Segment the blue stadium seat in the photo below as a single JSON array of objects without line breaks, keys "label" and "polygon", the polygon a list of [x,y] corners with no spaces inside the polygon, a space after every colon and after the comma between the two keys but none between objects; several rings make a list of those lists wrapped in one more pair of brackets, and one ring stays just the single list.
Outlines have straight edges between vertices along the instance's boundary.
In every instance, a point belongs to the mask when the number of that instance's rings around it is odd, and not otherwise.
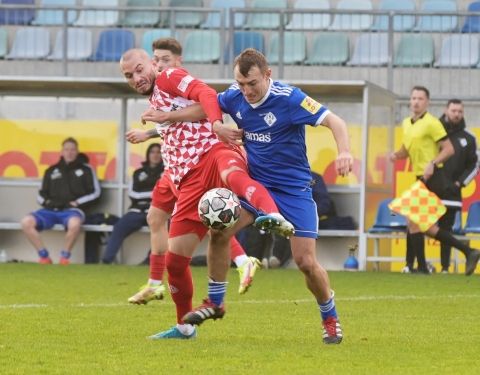
[{"label": "blue stadium seat", "polygon": [[[420,16],[416,30],[417,31],[445,32],[457,30],[458,18],[456,15],[448,16],[432,15],[434,16]],[[457,5],[455,0],[425,0],[421,7],[420,11],[431,12],[446,12],[457,13]]]},{"label": "blue stadium seat", "polygon": [[337,10],[345,11],[345,14],[336,14],[330,29],[335,30],[367,30],[371,28],[372,24],[372,16],[368,14],[355,14],[355,10],[368,11],[372,11],[373,9],[372,4],[370,0],[340,0],[337,5]]},{"label": "blue stadium seat", "polygon": [[[415,2],[412,0],[404,0],[400,1],[396,0],[382,0],[379,5],[379,10],[386,11],[395,11],[410,12],[414,13],[415,9]],[[393,17],[393,30],[398,31],[406,31],[410,30],[414,27],[415,21],[415,15],[397,15]],[[387,16],[381,15],[376,17],[372,29],[374,31],[387,31],[388,27],[389,17]]]},{"label": "blue stadium seat", "polygon": [[[230,23],[230,16],[229,12],[231,8],[245,8],[245,0],[231,0],[227,1],[223,0],[213,0],[212,5],[211,3],[210,8],[220,9],[224,9],[225,21],[225,27],[229,27]],[[220,13],[209,13],[205,22],[200,26],[203,28],[220,28],[222,24],[220,17]],[[245,13],[236,13],[234,16],[234,28],[241,28],[245,21]]]},{"label": "blue stadium seat", "polygon": [[253,31],[237,31],[234,33],[233,46],[233,55],[231,60],[230,57],[230,44],[226,49],[224,56],[224,60],[227,64],[231,61],[245,49],[248,48],[254,48],[263,53],[265,52],[264,41],[263,34]]},{"label": "blue stadium seat", "polygon": [[[34,25],[43,25],[47,26],[62,25],[64,22],[64,11],[59,9],[39,9],[32,23]],[[60,7],[72,7],[76,6],[76,0],[41,0],[41,7],[51,7],[55,6]],[[77,16],[77,11],[73,10],[69,10],[67,13],[67,17],[66,21],[68,25],[71,25],[75,20]]]},{"label": "blue stadium seat", "polygon": [[[470,15],[468,16],[467,16],[464,24],[461,31],[462,33],[479,32],[480,32],[480,16],[476,15]],[[470,3],[468,7],[468,12],[480,12],[480,1],[477,1]]]},{"label": "blue stadium seat", "polygon": [[100,33],[98,44],[95,52],[91,59],[93,61],[111,61],[118,62],[125,51],[135,47],[135,38],[133,33],[129,30],[117,29],[108,29],[110,30],[105,30]]},{"label": "blue stadium seat", "polygon": [[48,29],[41,27],[22,27],[17,29],[11,50],[5,57],[8,59],[31,59],[33,60],[46,58],[50,52],[50,34]]},{"label": "blue stadium seat", "polygon": [[[326,29],[330,26],[331,20],[331,14],[311,13],[294,13],[289,23],[287,24],[286,29],[291,30],[299,30],[303,29],[308,30],[317,30]],[[294,5],[294,9],[305,9],[326,10],[330,10],[330,4],[328,0],[297,0]]]},{"label": "blue stadium seat", "polygon": [[455,234],[462,235],[464,234],[464,230],[462,227],[462,215],[460,210],[457,210],[455,217],[454,223],[452,227],[452,232]]},{"label": "blue stadium seat", "polygon": [[467,217],[466,224],[464,228],[464,232],[465,234],[472,233],[480,233],[480,201],[476,201],[471,204],[468,211]]},{"label": "blue stadium seat", "polygon": [[[26,25],[30,24],[34,17],[34,8],[29,9],[13,8],[8,9],[0,9],[0,24],[17,25]],[[34,5],[36,1],[32,0],[2,0],[0,4],[7,5]]]},{"label": "blue stadium seat", "polygon": [[406,232],[407,226],[407,221],[405,217],[400,215],[392,215],[388,205],[393,199],[385,199],[379,204],[375,221],[374,225],[367,231],[370,233],[383,233],[402,232]]},{"label": "blue stadium seat", "polygon": [[366,33],[359,36],[356,42],[351,60],[346,64],[353,66],[387,66],[389,57],[388,50],[388,33]]},{"label": "blue stadium seat", "polygon": [[173,35],[171,29],[156,29],[154,30],[149,30],[144,33],[142,38],[142,42],[141,47],[145,50],[152,56],[153,53],[152,48],[152,44],[154,40],[161,38],[172,37],[177,37]]}]

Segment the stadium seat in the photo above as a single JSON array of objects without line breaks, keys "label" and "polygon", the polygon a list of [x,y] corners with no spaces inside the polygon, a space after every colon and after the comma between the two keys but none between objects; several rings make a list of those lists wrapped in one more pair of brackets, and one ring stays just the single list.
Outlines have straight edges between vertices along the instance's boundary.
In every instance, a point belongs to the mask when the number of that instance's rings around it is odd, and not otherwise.
[{"label": "stadium seat", "polygon": [[[39,9],[36,14],[35,18],[32,22],[33,25],[46,26],[64,25],[64,11],[60,9]],[[41,0],[41,7],[76,7],[76,0]],[[77,11],[73,10],[67,11],[67,17],[66,22],[69,26],[74,22],[77,16]]]},{"label": "stadium seat", "polygon": [[[288,31],[284,33],[284,40],[283,47],[284,45],[283,62],[285,64],[301,64],[306,58],[306,38],[303,32]],[[270,64],[278,64],[280,61],[280,37],[278,33],[272,33],[266,57]]]},{"label": "stadium seat", "polygon": [[[331,14],[311,13],[294,13],[289,23],[287,24],[286,29],[293,30],[303,29],[308,30],[319,30],[326,29],[330,26],[331,20]],[[331,8],[328,0],[297,0],[294,5],[294,9],[305,9],[328,10]]]},{"label": "stadium seat", "polygon": [[[415,2],[412,0],[404,0],[400,1],[396,0],[382,0],[379,5],[379,10],[384,11],[388,11],[415,12]],[[393,17],[393,30],[398,31],[407,31],[413,29],[415,22],[415,15],[397,15]],[[375,18],[372,28],[373,31],[387,31],[389,27],[389,17],[385,15],[380,15]]]},{"label": "stadium seat", "polygon": [[[434,16],[420,16],[418,22],[416,29],[416,31],[425,32],[425,31],[434,32],[445,32],[457,30],[458,18],[456,15],[448,16],[432,15]],[[425,0],[422,5],[420,10],[426,12],[446,12],[457,13],[457,6],[456,1],[446,0]]]},{"label": "stadium seat", "polygon": [[[118,22],[119,16],[119,12],[115,10],[101,10],[85,9],[80,11],[79,16],[77,20],[74,24],[76,26],[116,26]],[[119,0],[102,0],[100,5],[98,0],[83,0],[82,6],[86,8],[91,7],[95,8],[101,6],[101,7],[116,8],[119,6]]]},{"label": "stadium seat", "polygon": [[338,32],[334,33],[330,32],[320,33],[315,35],[313,42],[313,46],[308,58],[305,63],[308,65],[344,65],[347,61],[349,57],[349,39],[346,34]]},{"label": "stadium seat", "polygon": [[428,34],[406,34],[401,37],[394,58],[394,65],[401,67],[428,66],[432,66],[434,59],[434,41],[432,36]]},{"label": "stadium seat", "polygon": [[50,34],[48,29],[41,27],[22,27],[17,30],[14,39],[12,47],[9,54],[5,55],[6,59],[42,59],[47,57],[50,51]]},{"label": "stadium seat", "polygon": [[[360,15],[355,13],[356,10],[367,11],[373,11],[371,0],[339,0],[336,10],[348,12],[343,14],[336,14],[330,29],[335,30],[367,30],[371,28],[372,24],[372,16],[367,14]],[[347,11],[353,11],[350,13]]]},{"label": "stadium seat", "polygon": [[161,38],[171,37],[175,37],[172,33],[171,29],[157,29],[155,30],[149,30],[144,33],[142,39],[142,43],[141,45],[143,49],[147,51],[151,56],[153,52],[152,49],[152,44],[154,40]]},{"label": "stadium seat", "polygon": [[[213,0],[212,5],[211,3],[210,8],[220,9],[224,9],[225,21],[225,27],[229,27],[230,23],[230,16],[229,12],[231,8],[245,8],[245,0],[232,0],[228,1],[222,0]],[[205,22],[200,26],[203,28],[220,28],[222,24],[221,19],[220,13],[209,13]],[[234,18],[234,28],[242,28],[245,21],[245,13],[235,13]]]},{"label": "stadium seat", "polygon": [[389,57],[388,50],[388,33],[366,33],[359,36],[356,42],[351,60],[346,64],[353,66],[384,66],[388,64]]},{"label": "stadium seat", "polygon": [[439,58],[434,64],[435,67],[464,68],[476,66],[479,61],[479,38],[477,35],[465,34],[456,34],[447,36],[442,40],[442,44]]},{"label": "stadium seat", "polygon": [[407,221],[405,217],[400,215],[393,215],[388,206],[392,199],[385,199],[380,203],[378,208],[374,225],[367,231],[370,233],[383,233],[402,232],[406,232],[407,226]]},{"label": "stadium seat", "polygon": [[[23,8],[18,8],[0,9],[0,24],[17,25],[26,25],[30,24],[34,17],[34,9],[33,7],[30,9]],[[2,0],[1,3],[3,5],[34,5],[36,1],[32,0]]]},{"label": "stadium seat", "polygon": [[220,35],[217,31],[203,30],[197,30],[189,32],[186,36],[183,47],[183,63],[211,63],[218,62],[220,58]]},{"label": "stadium seat", "polygon": [[232,58],[230,58],[230,45],[226,48],[224,56],[224,61],[227,63],[233,60],[234,57],[241,53],[244,49],[249,48],[254,48],[263,53],[265,52],[264,43],[264,39],[263,34],[253,31],[235,31],[233,39],[233,51]]},{"label": "stadium seat", "polygon": [[[191,12],[191,11],[180,12],[175,12],[175,27],[188,27],[192,28],[197,27],[204,21],[204,13],[200,12]],[[178,8],[187,7],[194,7],[203,8],[203,0],[170,0],[169,6]]]},{"label": "stadium seat", "polygon": [[[243,28],[250,29],[278,29],[281,23],[280,20],[280,13],[248,13],[246,23]],[[283,9],[282,8],[286,9],[288,6],[287,0],[253,0],[251,6],[253,9],[258,8],[270,8],[273,10]],[[283,19],[283,24],[286,24],[286,19]]]},{"label": "stadium seat", "polygon": [[[470,15],[466,17],[465,22],[462,28],[461,32],[464,33],[476,32],[480,32],[480,16],[476,15]],[[468,7],[468,12],[473,12],[477,13],[480,12],[480,1],[475,1],[471,3],[470,3]]]},{"label": "stadium seat", "polygon": [[2,59],[6,56],[8,47],[8,34],[6,29],[1,28],[0,31],[0,58]]},{"label": "stadium seat", "polygon": [[[68,39],[67,37],[67,43],[66,58],[69,60],[86,60],[93,54],[93,40],[92,33],[89,29],[69,28],[67,30]],[[48,60],[62,60],[64,57],[64,30],[62,29],[57,34],[52,54],[48,56]]]},{"label": "stadium seat", "polygon": [[[123,16],[119,23],[122,26],[130,27],[147,26],[153,26],[160,23],[160,12],[152,10],[126,10]],[[127,7],[149,7],[156,8],[161,7],[161,0],[128,0],[126,4]]]},{"label": "stadium seat", "polygon": [[120,29],[112,29],[108,30],[105,30],[100,33],[98,44],[95,52],[91,59],[93,61],[111,61],[118,62],[120,59],[123,53],[129,49],[134,48],[135,44],[135,39],[134,35],[131,31]]},{"label": "stadium seat", "polygon": [[464,230],[462,227],[462,215],[460,210],[457,210],[455,217],[454,223],[452,227],[452,232],[457,235],[462,235],[464,234]]},{"label": "stadium seat", "polygon": [[471,204],[468,211],[467,217],[466,224],[464,228],[464,232],[465,234],[472,233],[480,233],[480,201],[476,201]]}]

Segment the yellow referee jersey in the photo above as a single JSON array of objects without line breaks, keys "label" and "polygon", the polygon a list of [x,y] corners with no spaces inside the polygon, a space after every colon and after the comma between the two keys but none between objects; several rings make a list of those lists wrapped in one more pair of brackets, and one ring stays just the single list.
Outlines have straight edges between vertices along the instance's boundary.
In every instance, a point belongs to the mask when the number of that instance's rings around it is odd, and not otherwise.
[{"label": "yellow referee jersey", "polygon": [[403,135],[403,144],[407,151],[408,151],[413,171],[417,177],[423,175],[426,165],[438,155],[439,151],[439,146],[437,142],[448,136],[442,124],[437,118],[427,112],[413,123],[411,117],[405,118],[402,123]]}]

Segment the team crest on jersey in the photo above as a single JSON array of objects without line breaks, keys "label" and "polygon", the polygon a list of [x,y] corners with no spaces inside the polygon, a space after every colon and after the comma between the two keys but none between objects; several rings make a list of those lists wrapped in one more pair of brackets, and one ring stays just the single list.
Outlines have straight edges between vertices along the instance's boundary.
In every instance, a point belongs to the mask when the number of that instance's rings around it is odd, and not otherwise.
[{"label": "team crest on jersey", "polygon": [[57,168],[55,168],[52,173],[50,178],[52,179],[52,180],[61,178],[62,176],[62,175],[59,169]]},{"label": "team crest on jersey", "polygon": [[264,120],[267,124],[268,126],[272,127],[277,120],[277,119],[273,113],[269,112],[264,116]]},{"label": "team crest on jersey", "polygon": [[78,170],[74,170],[76,171],[74,172],[77,177],[81,177],[84,173],[82,169],[76,169]]},{"label": "team crest on jersey", "polygon": [[138,179],[139,177],[139,181],[144,181],[148,178],[148,174],[145,172],[143,171],[139,174]]},{"label": "team crest on jersey", "polygon": [[306,96],[300,105],[303,108],[312,114],[316,114],[318,112],[322,105],[310,97],[308,96]]},{"label": "team crest on jersey", "polygon": [[237,118],[241,120],[242,118],[240,111],[237,111],[236,116]]}]

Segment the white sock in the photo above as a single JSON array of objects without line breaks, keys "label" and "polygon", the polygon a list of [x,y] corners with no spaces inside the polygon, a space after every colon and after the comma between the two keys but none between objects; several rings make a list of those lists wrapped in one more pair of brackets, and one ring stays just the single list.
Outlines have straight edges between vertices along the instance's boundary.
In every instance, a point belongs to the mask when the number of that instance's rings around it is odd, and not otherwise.
[{"label": "white sock", "polygon": [[237,268],[243,266],[249,259],[247,255],[245,254],[238,256],[234,258],[234,262],[237,267]]},{"label": "white sock", "polygon": [[193,333],[195,329],[193,325],[189,324],[177,324],[177,327],[179,331],[183,334],[188,336],[192,334]]},{"label": "white sock", "polygon": [[158,286],[162,284],[162,281],[160,280],[149,279],[148,281],[148,285],[151,286]]}]

